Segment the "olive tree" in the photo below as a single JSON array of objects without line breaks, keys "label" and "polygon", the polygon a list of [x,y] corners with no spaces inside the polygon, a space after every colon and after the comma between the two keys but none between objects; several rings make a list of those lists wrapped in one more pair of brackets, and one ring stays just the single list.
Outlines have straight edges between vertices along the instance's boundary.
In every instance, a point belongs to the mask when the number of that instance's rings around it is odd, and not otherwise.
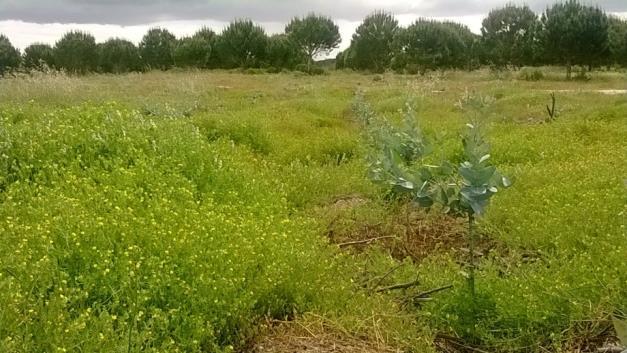
[{"label": "olive tree", "polygon": [[53,52],[55,65],[57,68],[65,70],[70,73],[83,74],[96,69],[98,58],[97,47],[94,36],[82,31],[70,31],[65,34],[55,45]]},{"label": "olive tree", "polygon": [[297,17],[292,19],[285,28],[285,32],[290,39],[307,59],[308,69],[311,65],[315,57],[321,54],[328,53],[339,46],[341,39],[338,26],[328,17],[317,15],[312,13],[302,18]]},{"label": "olive tree", "polygon": [[13,46],[8,38],[4,35],[0,34],[0,76],[4,75],[8,71],[17,68],[20,64],[21,59],[19,51]]}]

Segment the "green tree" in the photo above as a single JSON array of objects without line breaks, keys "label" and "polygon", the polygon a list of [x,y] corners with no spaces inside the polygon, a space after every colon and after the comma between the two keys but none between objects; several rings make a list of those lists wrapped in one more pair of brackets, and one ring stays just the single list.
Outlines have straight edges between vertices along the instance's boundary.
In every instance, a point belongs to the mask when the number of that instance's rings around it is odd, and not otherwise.
[{"label": "green tree", "polygon": [[268,39],[266,34],[263,28],[255,24],[250,20],[235,20],[228,25],[218,38],[217,43],[217,49],[221,66],[225,68],[232,68],[241,67],[245,68],[252,67],[259,67],[265,58]]},{"label": "green tree", "polygon": [[54,55],[54,61],[57,68],[65,70],[70,73],[79,74],[83,74],[96,69],[98,58],[96,41],[94,37],[88,33],[80,31],[70,31],[65,34],[56,44],[53,51]]},{"label": "green tree", "polygon": [[24,49],[23,58],[23,65],[26,69],[33,70],[41,70],[47,67],[54,67],[54,54],[53,49],[50,45],[41,43],[35,43],[30,45]]},{"label": "green tree", "polygon": [[151,69],[155,69],[166,70],[170,68],[174,65],[174,52],[177,42],[176,37],[166,29],[160,28],[151,28],[144,36],[139,45],[139,50],[142,61],[145,66]]},{"label": "green tree", "polygon": [[609,22],[605,13],[600,8],[585,6],[575,0],[570,0],[563,3],[557,3],[546,9],[541,18],[542,30],[542,41],[545,55],[548,62],[566,65],[567,78],[570,79],[573,65],[587,66],[590,71],[594,65],[599,65],[609,54],[609,41],[608,34]]},{"label": "green tree", "polygon": [[495,66],[500,67],[511,65],[515,67],[519,67],[533,63],[535,49],[536,33],[539,26],[537,15],[527,6],[518,6],[510,4],[502,8],[492,10],[483,21],[481,30],[485,52],[487,58],[489,63]]},{"label": "green tree", "polygon": [[16,68],[20,65],[21,57],[19,51],[13,46],[8,38],[4,35],[0,34],[0,76],[4,75],[8,71]]},{"label": "green tree", "polygon": [[123,73],[140,70],[141,66],[141,60],[138,48],[131,42],[127,40],[116,38],[112,38],[99,45],[99,66],[102,71],[106,73]]},{"label": "green tree", "polygon": [[458,54],[457,60],[457,64],[460,69],[463,65],[468,71],[479,67],[481,63],[482,51],[481,36],[474,33],[470,30],[468,26],[456,22],[446,21],[441,23],[442,25],[458,35],[461,40],[464,44],[464,49],[462,54]]},{"label": "green tree", "polygon": [[266,60],[269,66],[279,69],[294,69],[295,66],[303,61],[302,56],[299,51],[292,41],[284,34],[277,34],[272,36],[268,39],[267,54]]},{"label": "green tree", "polygon": [[204,43],[205,55],[202,57],[206,59],[203,67],[208,68],[215,67],[217,59],[216,47],[216,43],[217,37],[215,32],[209,28],[204,26],[191,37]]},{"label": "green tree", "polygon": [[190,67],[201,68],[206,67],[209,61],[210,47],[206,46],[204,41],[191,37],[183,37],[178,42],[174,54],[174,60],[177,67]]},{"label": "green tree", "polygon": [[421,19],[397,34],[394,44],[395,57],[391,66],[397,71],[405,70],[410,73],[424,73],[429,70],[452,68],[462,68],[467,67],[469,60],[467,56],[469,48],[456,28],[447,23]]},{"label": "green tree", "polygon": [[300,51],[307,59],[309,69],[313,61],[314,57],[321,54],[328,53],[339,46],[341,39],[338,26],[328,17],[317,15],[312,13],[303,18],[293,18],[290,23],[286,26],[285,31],[291,41],[298,47]]},{"label": "green tree", "polygon": [[339,70],[339,69],[343,69],[346,67],[345,62],[345,56],[347,52],[347,50],[345,50],[337,53],[335,61],[335,68]]},{"label": "green tree", "polygon": [[392,56],[391,50],[394,38],[398,30],[398,22],[391,13],[377,11],[366,17],[361,25],[356,30],[355,34],[353,35],[350,47],[353,52],[354,58],[352,62],[352,66],[357,69],[364,70],[369,70],[375,72],[382,72],[389,67]]},{"label": "green tree", "polygon": [[608,35],[610,56],[608,62],[609,65],[616,65],[627,66],[627,20],[624,20],[615,16],[611,16],[609,19],[609,31]]},{"label": "green tree", "polygon": [[180,67],[185,67],[208,68],[212,66],[212,56],[213,48],[215,45],[215,33],[208,28],[204,27],[191,37],[186,37],[179,40],[174,54],[176,65]]}]

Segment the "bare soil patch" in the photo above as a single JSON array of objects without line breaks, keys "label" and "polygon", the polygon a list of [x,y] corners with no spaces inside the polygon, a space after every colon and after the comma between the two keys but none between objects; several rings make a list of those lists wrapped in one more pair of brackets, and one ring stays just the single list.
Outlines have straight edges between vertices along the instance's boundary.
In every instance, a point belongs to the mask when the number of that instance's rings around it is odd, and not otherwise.
[{"label": "bare soil patch", "polygon": [[[327,207],[336,214],[327,227],[327,235],[332,243],[351,251],[362,251],[367,247],[375,244],[388,249],[394,258],[401,259],[410,257],[415,261],[419,261],[434,253],[459,253],[461,259],[466,257],[462,255],[467,253],[466,225],[464,220],[446,215],[436,214],[428,214],[421,210],[408,205],[396,211],[385,214],[378,218],[359,217],[350,210],[357,207],[368,207],[369,200],[356,196],[338,199]],[[480,256],[497,247],[497,242],[485,235],[480,235],[480,241],[476,250]]]}]

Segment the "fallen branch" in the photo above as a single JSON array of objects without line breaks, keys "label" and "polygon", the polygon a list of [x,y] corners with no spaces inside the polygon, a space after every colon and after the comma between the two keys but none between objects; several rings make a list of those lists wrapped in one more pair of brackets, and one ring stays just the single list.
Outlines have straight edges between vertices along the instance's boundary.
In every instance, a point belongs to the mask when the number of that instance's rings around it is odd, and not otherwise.
[{"label": "fallen branch", "polygon": [[422,292],[415,296],[416,299],[423,299],[432,294],[443,291],[449,289],[453,287],[452,283],[451,285],[448,285],[436,288],[426,291]]},{"label": "fallen branch", "polygon": [[380,288],[375,291],[376,293],[383,292],[393,290],[402,289],[406,289],[410,288],[419,284],[419,280],[417,280],[410,282],[406,283],[393,285],[385,287]]},{"label": "fallen branch", "polygon": [[353,241],[342,243],[337,244],[340,248],[350,246],[364,244],[368,244],[374,241],[383,239],[396,238],[393,236],[380,236],[382,237],[377,237],[368,239]]},{"label": "fallen branch", "polygon": [[605,347],[597,348],[597,352],[604,353],[620,353],[624,351],[623,347],[617,346],[607,346]]},{"label": "fallen branch", "polygon": [[373,287],[375,288],[377,287],[390,275],[405,264],[406,263],[401,263],[391,269],[378,279],[377,282]]}]

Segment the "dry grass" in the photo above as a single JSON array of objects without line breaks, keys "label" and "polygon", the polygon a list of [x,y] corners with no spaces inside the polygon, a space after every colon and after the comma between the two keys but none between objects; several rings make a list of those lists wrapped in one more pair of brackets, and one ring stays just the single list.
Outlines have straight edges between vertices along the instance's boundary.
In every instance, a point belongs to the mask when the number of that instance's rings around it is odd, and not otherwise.
[{"label": "dry grass", "polygon": [[293,353],[297,352],[310,353],[395,353],[403,351],[388,346],[380,335],[366,338],[355,336],[345,331],[339,329],[334,325],[323,318],[309,315],[305,320],[298,320],[289,322],[281,321],[274,321],[266,323],[268,328],[266,334],[258,339],[256,343],[251,347],[250,351],[256,353]]}]

